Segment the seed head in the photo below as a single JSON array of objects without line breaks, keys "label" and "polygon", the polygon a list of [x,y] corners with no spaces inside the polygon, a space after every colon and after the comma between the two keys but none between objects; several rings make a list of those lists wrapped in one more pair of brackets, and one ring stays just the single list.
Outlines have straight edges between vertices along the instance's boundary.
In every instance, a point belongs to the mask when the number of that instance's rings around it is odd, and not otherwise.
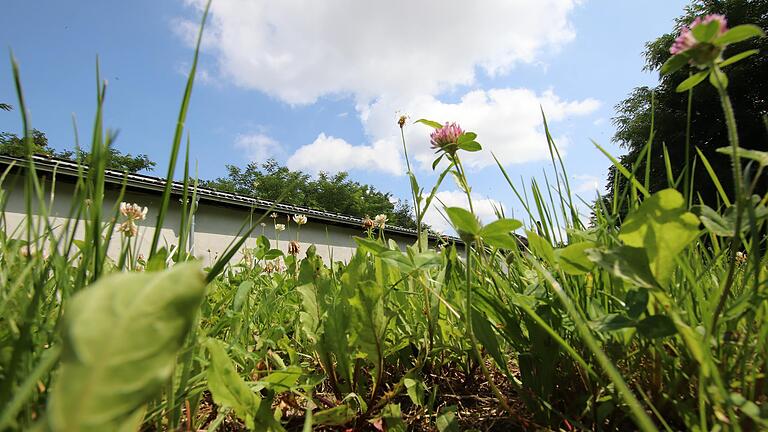
[{"label": "seed head", "polygon": [[368,230],[374,227],[375,225],[373,220],[371,220],[367,215],[363,220],[362,225],[364,229]]},{"label": "seed head", "polygon": [[297,241],[291,240],[288,245],[288,251],[289,255],[291,255],[295,256],[299,254],[300,250],[300,245]]}]

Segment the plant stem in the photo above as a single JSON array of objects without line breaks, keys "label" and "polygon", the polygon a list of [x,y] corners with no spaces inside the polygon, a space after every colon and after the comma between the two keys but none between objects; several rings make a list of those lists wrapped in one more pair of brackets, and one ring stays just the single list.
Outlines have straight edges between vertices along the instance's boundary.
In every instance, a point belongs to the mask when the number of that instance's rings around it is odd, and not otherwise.
[{"label": "plant stem", "polygon": [[[416,192],[411,186],[411,193],[414,205],[414,211],[416,220],[417,242],[417,248],[419,252],[423,252],[421,233],[421,220],[420,203]],[[407,150],[407,147],[404,135],[404,130],[401,125],[401,136],[404,152],[404,156],[406,160],[408,175],[415,180],[415,176],[412,171]]]},{"label": "plant stem", "polygon": [[713,66],[712,76],[715,78],[726,122],[729,142],[732,150],[732,169],[733,173],[736,214],[734,226],[734,233],[730,246],[730,261],[728,273],[717,305],[713,314],[710,334],[714,334],[718,320],[724,308],[731,291],[734,281],[736,266],[736,255],[741,245],[741,234],[742,216],[744,205],[744,197],[741,172],[741,164],[739,150],[739,141],[735,117],[730,98],[720,78],[719,71]]}]

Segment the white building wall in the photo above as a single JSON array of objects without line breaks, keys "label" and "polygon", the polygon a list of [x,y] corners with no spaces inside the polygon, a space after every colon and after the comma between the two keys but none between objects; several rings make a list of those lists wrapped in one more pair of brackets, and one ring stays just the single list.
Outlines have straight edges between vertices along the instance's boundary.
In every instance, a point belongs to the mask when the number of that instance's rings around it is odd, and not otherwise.
[{"label": "white building wall", "polygon": [[[365,236],[362,227],[340,226],[309,218],[308,223],[297,230],[297,225],[286,220],[286,214],[281,214],[277,222],[286,224],[287,230],[277,234],[274,229],[273,219],[266,217],[262,211],[251,215],[249,209],[200,200],[195,217],[194,254],[208,265],[225,251],[230,244],[238,239],[238,233],[246,223],[258,223],[261,217],[266,227],[257,226],[246,243],[246,247],[254,247],[257,238],[263,233],[273,244],[286,253],[288,241],[299,239],[302,257],[309,245],[316,245],[318,253],[327,262],[332,257],[334,261],[347,261],[352,255],[356,247],[353,236]],[[6,198],[2,222],[7,232],[20,239],[25,238],[24,229],[26,216],[23,177],[11,174],[2,185]],[[58,181],[52,194],[50,182],[44,182],[46,207],[50,223],[59,231],[66,228],[71,230],[75,225],[75,221],[68,218],[71,211],[74,189],[74,185],[68,182]],[[160,193],[147,193],[127,190],[122,200],[148,207],[147,219],[140,223],[137,239],[139,243],[138,251],[147,257],[154,232],[154,227],[161,201]],[[161,234],[161,245],[178,245],[181,205],[178,198],[172,198]],[[115,214],[115,205],[119,205],[119,190],[111,186],[106,190],[102,212],[105,223]],[[118,257],[121,245],[121,234],[115,231],[108,250],[109,257]],[[402,248],[415,242],[415,238],[389,234]],[[80,222],[76,229],[76,238],[85,239],[84,223]],[[35,205],[36,224],[41,221],[39,208]],[[243,258],[239,250],[233,261]],[[123,219],[118,214],[118,223]]]}]

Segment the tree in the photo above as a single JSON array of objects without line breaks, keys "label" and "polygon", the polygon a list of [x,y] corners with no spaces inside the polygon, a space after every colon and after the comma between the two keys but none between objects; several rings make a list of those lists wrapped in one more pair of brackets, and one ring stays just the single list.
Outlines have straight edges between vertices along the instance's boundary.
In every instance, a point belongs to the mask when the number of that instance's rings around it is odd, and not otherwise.
[{"label": "tree", "polygon": [[[700,149],[718,175],[727,194],[733,197],[733,186],[729,180],[731,167],[728,155],[717,153],[716,149],[728,145],[727,133],[722,110],[716,90],[706,82],[693,90],[690,132],[690,148],[686,149],[686,123],[688,107],[688,93],[676,93],[675,88],[694,71],[691,67],[685,67],[679,71],[663,77],[655,88],[641,87],[634,89],[628,97],[616,106],[617,115],[613,120],[618,129],[612,140],[628,150],[619,160],[627,168],[638,165],[638,179],[645,180],[645,157],[639,158],[641,151],[649,137],[653,112],[654,136],[650,153],[649,188],[652,192],[668,187],[664,155],[664,145],[668,152],[674,177],[680,179],[679,189],[685,189],[683,167],[697,160],[692,174],[692,194],[710,205],[718,200],[717,190],[695,149]],[[768,133],[763,118],[768,111],[768,38],[756,38],[727,47],[723,57],[749,49],[759,49],[760,53],[726,68],[729,79],[728,91],[734,103],[735,113],[743,147],[764,149],[768,138]],[[681,26],[688,24],[696,17],[712,13],[724,14],[727,18],[730,26],[751,23],[764,28],[768,28],[768,0],[695,0],[676,21],[676,30],[646,44],[646,70],[658,70],[670,56],[669,50]],[[627,181],[611,167],[608,178],[608,201],[613,197],[615,178],[620,190],[624,190]],[[763,175],[756,191],[763,194],[768,188],[768,183]]]},{"label": "tree", "polygon": [[289,204],[303,206],[361,217],[368,216],[372,217],[378,214],[387,214],[390,224],[415,229],[415,221],[409,205],[401,200],[393,200],[392,194],[379,191],[373,186],[361,184],[350,179],[347,172],[332,174],[320,172],[315,180],[308,174],[298,171],[293,171],[271,159],[262,164],[250,163],[244,168],[227,164],[227,176],[201,182],[202,186]]},{"label": "tree", "polygon": [[[107,153],[106,168],[121,171],[132,173],[143,171],[151,171],[156,165],[146,154],[140,154],[135,156],[131,154],[125,154],[110,146]],[[55,157],[71,160],[79,160],[86,165],[90,164],[91,158],[90,153],[79,149],[74,151],[66,150],[59,152],[49,146],[48,140],[45,133],[33,128],[32,135],[33,154]],[[9,132],[0,132],[0,154],[22,157],[28,154],[24,138]]]}]

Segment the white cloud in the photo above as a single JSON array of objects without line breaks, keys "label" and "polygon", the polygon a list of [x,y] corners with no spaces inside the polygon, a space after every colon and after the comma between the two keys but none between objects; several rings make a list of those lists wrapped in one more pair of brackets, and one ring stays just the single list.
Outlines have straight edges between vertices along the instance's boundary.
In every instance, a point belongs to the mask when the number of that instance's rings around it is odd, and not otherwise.
[{"label": "white cloud", "polygon": [[[549,153],[543,126],[540,108],[544,109],[548,121],[555,122],[574,116],[581,116],[591,113],[599,107],[599,102],[593,99],[564,101],[549,90],[539,94],[525,88],[502,88],[467,92],[457,103],[445,103],[432,96],[419,96],[406,101],[382,99],[363,109],[361,117],[367,133],[374,139],[391,142],[392,149],[401,146],[401,139],[393,114],[397,108],[405,112],[438,121],[456,121],[465,129],[478,133],[478,140],[484,147],[483,151],[464,155],[465,164],[473,168],[481,168],[494,164],[492,153],[505,165],[516,164],[548,159]],[[406,137],[410,154],[425,168],[430,167],[435,153],[430,147],[429,138],[430,128],[420,124],[407,126]],[[554,136],[561,152],[568,146],[568,139],[563,136]]]},{"label": "white cloud", "polygon": [[[457,190],[451,191],[441,191],[436,194],[436,198],[432,203],[426,213],[424,219],[426,223],[430,225],[432,229],[442,233],[451,234],[455,233],[451,225],[444,217],[443,204],[446,207],[461,207],[469,209],[467,198],[464,192]],[[496,213],[497,209],[502,212],[507,212],[506,206],[499,201],[477,194],[472,194],[472,201],[475,214],[484,225],[497,219]]]},{"label": "white cloud", "polygon": [[287,161],[288,167],[293,170],[301,170],[316,173],[320,171],[332,172],[345,171],[353,169],[367,169],[380,171],[397,175],[401,173],[401,163],[396,149],[392,149],[389,143],[384,141],[377,141],[370,145],[352,145],[342,139],[320,133],[315,141],[298,149]]},{"label": "white cloud", "polygon": [[272,138],[261,133],[255,133],[251,134],[238,134],[235,140],[235,148],[243,152],[248,160],[254,162],[262,162],[277,155],[280,151],[280,146],[278,142]]},{"label": "white cloud", "polygon": [[[477,5],[457,0],[363,2],[352,0],[327,0],[320,2],[289,0],[274,2],[246,0],[216,0],[211,7],[211,18],[202,47],[216,56],[220,73],[238,85],[262,91],[292,104],[312,103],[319,97],[329,94],[351,94],[363,102],[386,94],[411,95],[424,93],[435,94],[452,86],[473,83],[479,69],[490,75],[503,74],[519,63],[533,63],[543,49],[557,49],[575,36],[568,17],[578,0],[489,0]],[[177,33],[189,43],[193,42],[197,21],[178,19],[171,22]],[[185,0],[201,11],[206,0]]]},{"label": "white cloud", "polygon": [[[313,143],[302,146],[288,160],[289,166],[311,171],[369,169],[402,176],[402,148],[395,113],[399,111],[436,120],[459,122],[464,128],[477,132],[485,151],[464,157],[469,168],[480,168],[493,164],[491,151],[506,165],[540,160],[550,157],[541,125],[540,105],[552,122],[594,112],[600,104],[595,99],[563,100],[552,91],[539,93],[523,88],[502,88],[468,91],[456,102],[442,102],[438,96],[458,86],[475,85],[478,73],[502,76],[520,63],[541,65],[541,52],[556,50],[575,37],[568,17],[579,0],[491,0],[471,5],[458,0],[439,0],[372,2],[345,0],[264,2],[247,0],[216,0],[211,7],[211,15],[202,48],[216,58],[218,78],[244,88],[258,90],[290,104],[309,104],[326,95],[350,95],[356,102],[356,109],[368,141],[357,145],[321,133]],[[420,125],[406,128],[409,151],[422,168],[429,167],[433,153],[429,148],[429,129]],[[197,22],[178,19],[172,23],[177,33],[188,43],[193,43]],[[184,0],[201,11],[206,0]],[[568,145],[567,137],[557,136],[561,149]]]}]

